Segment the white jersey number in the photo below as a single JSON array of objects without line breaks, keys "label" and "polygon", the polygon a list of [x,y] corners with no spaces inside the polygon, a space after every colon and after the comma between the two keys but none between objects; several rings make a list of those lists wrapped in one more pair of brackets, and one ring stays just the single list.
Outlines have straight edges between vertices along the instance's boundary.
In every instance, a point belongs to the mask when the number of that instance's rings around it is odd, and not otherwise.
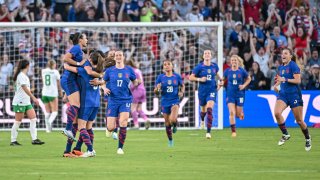
[{"label": "white jersey number", "polygon": [[167,91],[168,93],[172,93],[173,91],[173,86],[167,86]]},{"label": "white jersey number", "polygon": [[117,87],[122,87],[123,80],[117,80]]}]

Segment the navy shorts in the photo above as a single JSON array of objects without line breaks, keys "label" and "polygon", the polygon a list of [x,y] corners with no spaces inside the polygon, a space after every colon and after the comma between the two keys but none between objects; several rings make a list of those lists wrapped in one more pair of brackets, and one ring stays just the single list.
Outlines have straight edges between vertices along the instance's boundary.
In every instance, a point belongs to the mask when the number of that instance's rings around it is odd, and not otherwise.
[{"label": "navy shorts", "polygon": [[77,80],[73,78],[72,79],[70,78],[68,79],[67,77],[63,76],[62,76],[60,80],[60,83],[62,88],[65,92],[67,96],[68,96],[74,93],[75,92],[79,92],[79,86]]},{"label": "navy shorts", "polygon": [[98,113],[99,107],[80,107],[78,115],[78,118],[86,121],[91,121],[95,120],[96,117]]},{"label": "navy shorts", "polygon": [[211,92],[209,93],[208,93],[205,95],[198,94],[199,102],[200,106],[204,106],[206,105],[208,101],[212,101],[216,102],[216,98],[217,92]]},{"label": "navy shorts", "polygon": [[174,105],[178,105],[179,107],[179,103],[175,104],[173,104],[169,106],[161,106],[161,112],[164,114],[171,114],[171,109]]},{"label": "navy shorts", "polygon": [[243,95],[242,97],[229,96],[227,98],[226,96],[226,101],[227,105],[229,103],[233,103],[237,106],[243,107],[245,99]]},{"label": "navy shorts", "polygon": [[291,107],[289,108],[294,108],[299,106],[303,106],[303,104],[302,95],[299,93],[291,93],[289,94],[278,94],[277,99],[277,100],[281,100],[287,104],[287,105]]},{"label": "navy shorts", "polygon": [[131,110],[131,103],[127,103],[117,104],[109,103],[107,109],[107,117],[119,117],[120,113],[125,112],[130,112]]}]

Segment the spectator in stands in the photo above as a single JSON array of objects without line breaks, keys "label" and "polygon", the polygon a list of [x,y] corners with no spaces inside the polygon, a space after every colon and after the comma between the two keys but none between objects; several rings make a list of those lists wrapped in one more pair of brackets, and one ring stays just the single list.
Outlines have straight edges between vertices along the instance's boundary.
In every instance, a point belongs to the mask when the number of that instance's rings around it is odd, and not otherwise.
[{"label": "spectator in stands", "polygon": [[198,4],[197,4],[199,8],[200,12],[202,15],[204,19],[206,19],[211,16],[211,11],[206,4],[206,0],[198,0]]},{"label": "spectator in stands", "polygon": [[124,42],[123,45],[122,49],[124,54],[125,58],[126,61],[130,61],[132,59],[133,55],[135,52],[136,48],[134,44],[132,43],[131,42],[129,38],[127,37],[126,37],[123,42]]},{"label": "spectator in stands", "polygon": [[128,17],[130,21],[138,22],[140,19],[139,7],[136,1],[130,0],[123,0],[127,3],[125,3],[124,11],[124,15],[125,13]]},{"label": "spectator in stands", "polygon": [[116,1],[114,0],[110,0],[108,3],[108,5],[106,5],[106,0],[102,0],[103,6],[103,12],[104,16],[103,16],[105,21],[114,22],[121,22],[123,19],[123,12],[125,7],[126,1],[124,0],[122,2],[120,8],[118,8],[118,5]]},{"label": "spectator in stands", "polygon": [[317,64],[315,64],[311,66],[311,70],[307,87],[308,90],[320,90],[320,66]]},{"label": "spectator in stands", "polygon": [[155,21],[157,16],[158,16],[158,12],[156,7],[151,4],[153,3],[149,0],[145,0],[147,1],[144,1],[144,5],[141,9],[140,20],[142,22],[150,22]]},{"label": "spectator in stands", "polygon": [[310,67],[316,64],[320,66],[320,63],[319,52],[315,47],[313,50],[312,48],[311,57],[308,61],[307,64],[308,67]]},{"label": "spectator in stands", "polygon": [[[228,7],[228,11],[230,11],[232,16],[232,20],[236,22],[244,22],[244,11],[243,7],[240,3],[240,0],[235,0],[233,4],[230,3]],[[242,1],[244,0],[241,0]]]},{"label": "spectator in stands", "polygon": [[153,73],[154,55],[151,48],[146,39],[141,39],[141,44],[138,48],[137,55],[136,63],[137,61],[139,63],[139,67],[143,75],[146,82],[151,82],[152,76],[153,78]]},{"label": "spectator in stands", "polygon": [[170,22],[182,22],[185,20],[181,18],[178,13],[176,9],[175,8],[171,8],[173,9],[169,10],[169,16],[167,21]]},{"label": "spectator in stands", "polygon": [[253,60],[259,64],[261,70],[266,77],[267,75],[268,67],[268,63],[270,55],[270,43],[267,45],[266,50],[265,50],[263,46],[259,46],[256,51],[256,48],[254,44],[252,38],[253,40],[253,35],[254,34],[250,33],[250,37],[251,53],[253,57]]},{"label": "spectator in stands", "polygon": [[7,6],[3,1],[1,5],[0,3],[0,22],[10,22],[12,21],[12,17],[10,12],[9,11],[8,7]]},{"label": "spectator in stands", "polygon": [[[199,11],[199,7],[195,5],[192,8],[191,12],[189,12],[186,16],[186,21],[191,22],[200,22],[204,21],[204,19],[202,15]],[[193,28],[189,28],[189,30],[191,33],[191,34],[196,36],[197,37],[198,37],[200,33],[204,31],[204,29],[200,27],[191,27]]]},{"label": "spectator in stands", "polygon": [[243,0],[243,3],[245,15],[245,23],[248,24],[249,22],[249,17],[252,17],[255,23],[258,23],[260,18],[260,11],[259,13],[263,0]]},{"label": "spectator in stands", "polygon": [[225,40],[225,44],[228,49],[229,49],[231,45],[230,44],[230,38],[231,34],[233,31],[233,27],[235,26],[235,22],[232,18],[232,15],[230,11],[227,11],[225,14],[224,24],[225,32],[224,30]]},{"label": "spectator in stands", "polygon": [[191,11],[193,4],[193,0],[192,2],[187,0],[176,0],[175,3],[175,9],[179,12],[179,16],[184,19],[186,19],[187,14]]},{"label": "spectator in stands", "polygon": [[9,80],[13,73],[13,66],[9,61],[9,59],[8,54],[4,54],[1,58],[0,56],[0,91],[4,92],[4,91],[8,90],[9,86]]},{"label": "spectator in stands", "polygon": [[31,20],[29,15],[29,11],[27,7],[28,3],[26,0],[20,0],[20,6],[12,12],[13,17],[15,22],[30,22]]},{"label": "spectator in stands", "polygon": [[281,32],[280,27],[276,26],[275,26],[273,30],[273,36],[272,34],[271,38],[276,40],[277,44],[277,46],[283,48],[283,47],[287,47],[288,45],[288,43],[286,37],[280,34]]},{"label": "spectator in stands", "polygon": [[251,77],[251,81],[248,87],[248,89],[253,90],[263,90],[267,89],[266,84],[266,78],[263,73],[260,69],[260,65],[256,62],[253,62],[252,67],[252,68],[249,72],[249,73]]},{"label": "spectator in stands", "polygon": [[[55,0],[55,3],[53,9],[54,7],[54,13],[60,14],[63,19],[63,21],[67,21],[68,19],[68,12],[66,7],[67,7],[72,4],[73,0]],[[75,0],[74,6],[76,6],[76,3],[78,3],[83,0]]]},{"label": "spectator in stands", "polygon": [[234,29],[230,36],[230,43],[232,46],[237,45],[238,45],[241,40],[241,37],[242,23],[239,21],[235,23]]}]

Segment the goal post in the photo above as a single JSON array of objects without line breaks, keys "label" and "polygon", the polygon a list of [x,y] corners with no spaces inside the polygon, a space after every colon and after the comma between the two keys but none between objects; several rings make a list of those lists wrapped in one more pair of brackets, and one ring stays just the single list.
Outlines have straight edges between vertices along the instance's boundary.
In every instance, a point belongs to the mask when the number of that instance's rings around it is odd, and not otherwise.
[{"label": "goal post", "polygon": [[[102,22],[80,23],[32,22],[30,23],[0,23],[0,67],[5,67],[7,74],[0,74],[0,130],[10,130],[11,126],[14,121],[14,115],[13,108],[11,104],[14,94],[14,84],[12,79],[14,68],[21,59],[28,59],[30,62],[30,69],[28,73],[31,83],[31,89],[34,94],[40,100],[40,106],[35,108],[39,121],[38,125],[39,129],[45,129],[44,114],[45,109],[41,97],[41,90],[43,86],[41,78],[41,69],[45,69],[47,61],[52,59],[57,62],[57,70],[62,74],[63,70],[62,57],[72,45],[69,40],[69,34],[77,32],[82,32],[86,34],[88,38],[88,47],[100,50],[104,52],[114,49],[121,49],[123,50],[127,60],[132,59],[139,65],[139,68],[142,72],[147,93],[147,102],[143,103],[142,107],[151,122],[151,129],[158,129],[164,127],[164,120],[162,117],[160,109],[160,98],[153,94],[153,89],[156,77],[162,73],[162,61],[167,58],[171,59],[174,64],[174,71],[182,76],[186,85],[185,97],[181,99],[178,122],[179,122],[179,128],[186,129],[198,129],[200,126],[199,106],[197,94],[198,85],[193,82],[189,82],[188,78],[193,68],[200,62],[201,56],[204,50],[209,49],[213,51],[213,57],[212,62],[218,63],[220,76],[223,76],[223,22],[167,22],[145,23],[124,22],[116,23]],[[223,90],[218,91],[217,103],[215,106],[214,114],[213,129],[223,129]],[[67,105],[62,102],[61,97],[59,97],[59,107],[58,116],[53,123],[53,130],[65,128],[65,110]],[[103,100],[101,100],[101,106],[96,120],[94,124],[94,129],[105,129],[105,106]],[[144,120],[139,117],[140,127],[144,128]],[[29,123],[22,123],[21,129],[29,127]],[[23,122],[28,122],[28,119],[24,119]],[[6,62],[2,61],[7,58]]]}]

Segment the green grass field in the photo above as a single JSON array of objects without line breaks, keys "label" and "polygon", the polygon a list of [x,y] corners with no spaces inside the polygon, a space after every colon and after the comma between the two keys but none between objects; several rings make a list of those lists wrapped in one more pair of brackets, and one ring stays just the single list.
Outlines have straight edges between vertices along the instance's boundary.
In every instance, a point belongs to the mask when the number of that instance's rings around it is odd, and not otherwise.
[{"label": "green grass field", "polygon": [[116,155],[117,141],[105,137],[104,131],[95,131],[95,137],[94,148],[98,155],[93,158],[77,158],[72,159],[62,158],[66,138],[56,131],[50,134],[39,132],[39,138],[47,143],[42,146],[32,146],[29,132],[19,132],[18,141],[24,146],[18,147],[9,147],[10,132],[0,132],[0,179],[4,180],[11,179],[85,179],[184,179],[260,179],[320,179],[320,130],[310,128],[310,132],[313,138],[313,146],[310,152],[304,151],[304,139],[300,129],[288,128],[292,138],[282,147],[276,145],[281,135],[279,129],[238,129],[238,138],[231,138],[229,129],[218,131],[213,131],[213,139],[209,140],[204,138],[205,132],[198,130],[189,131],[180,130],[174,136],[175,144],[174,148],[168,148],[165,131],[137,131],[129,130],[124,150],[125,155]]}]

